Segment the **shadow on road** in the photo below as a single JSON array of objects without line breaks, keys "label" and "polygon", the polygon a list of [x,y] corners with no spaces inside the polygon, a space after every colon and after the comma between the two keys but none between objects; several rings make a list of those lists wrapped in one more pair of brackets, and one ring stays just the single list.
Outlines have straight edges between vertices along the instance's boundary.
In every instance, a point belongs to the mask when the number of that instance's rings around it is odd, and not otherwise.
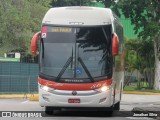
[{"label": "shadow on road", "polygon": [[111,112],[105,111],[76,111],[68,110],[70,111],[66,110],[68,111],[62,110],[64,111],[54,111],[54,115],[47,115],[47,117],[54,117],[52,116],[61,117],[67,117],[65,116],[70,117],[132,117],[133,115],[133,113],[129,111],[116,111],[112,113],[114,114],[109,113]]}]

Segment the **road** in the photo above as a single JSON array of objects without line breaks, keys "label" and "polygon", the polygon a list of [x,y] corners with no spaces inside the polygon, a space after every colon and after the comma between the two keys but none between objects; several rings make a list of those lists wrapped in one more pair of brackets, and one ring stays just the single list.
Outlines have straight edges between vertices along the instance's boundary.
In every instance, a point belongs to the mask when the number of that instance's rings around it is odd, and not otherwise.
[{"label": "road", "polygon": [[[31,120],[47,120],[53,119],[51,120],[123,120],[138,119],[130,115],[130,111],[134,108],[132,107],[151,106],[149,107],[159,106],[160,108],[160,96],[152,95],[135,95],[125,94],[122,96],[121,107],[121,112],[115,112],[112,117],[107,117],[103,114],[106,114],[104,113],[99,112],[99,113],[91,111],[72,111],[74,110],[68,111],[58,111],[56,112],[56,116],[53,115],[53,116],[38,118],[28,118]],[[33,101],[29,101],[25,99],[0,99],[0,111],[19,111],[17,112],[24,111],[44,111],[44,108],[41,108],[38,103],[39,102]],[[9,120],[14,120],[23,119],[21,118],[0,118],[0,119]],[[143,118],[146,119],[152,119],[150,118]],[[29,119],[27,118],[22,118],[25,119]]]},{"label": "road", "polygon": [[158,95],[141,95],[127,94],[123,94],[122,100],[121,103],[122,106],[121,107],[122,110],[130,111],[135,107],[148,107],[146,106],[151,107],[160,107],[160,96]]}]

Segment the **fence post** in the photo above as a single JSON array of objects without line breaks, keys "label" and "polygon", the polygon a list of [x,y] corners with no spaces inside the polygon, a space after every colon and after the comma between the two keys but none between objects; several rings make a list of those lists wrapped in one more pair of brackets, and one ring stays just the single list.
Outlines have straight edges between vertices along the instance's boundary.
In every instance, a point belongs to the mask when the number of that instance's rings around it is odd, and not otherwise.
[{"label": "fence post", "polygon": [[28,79],[29,77],[28,82],[28,92],[30,95],[30,74],[29,76]]}]

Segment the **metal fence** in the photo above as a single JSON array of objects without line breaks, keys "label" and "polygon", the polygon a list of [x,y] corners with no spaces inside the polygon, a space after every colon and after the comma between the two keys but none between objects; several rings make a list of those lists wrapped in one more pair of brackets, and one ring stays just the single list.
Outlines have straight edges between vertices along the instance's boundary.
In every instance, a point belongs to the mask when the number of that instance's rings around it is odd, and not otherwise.
[{"label": "metal fence", "polygon": [[33,93],[38,91],[37,79],[38,75],[38,64],[30,63],[12,62],[0,62],[0,94],[9,93]]}]

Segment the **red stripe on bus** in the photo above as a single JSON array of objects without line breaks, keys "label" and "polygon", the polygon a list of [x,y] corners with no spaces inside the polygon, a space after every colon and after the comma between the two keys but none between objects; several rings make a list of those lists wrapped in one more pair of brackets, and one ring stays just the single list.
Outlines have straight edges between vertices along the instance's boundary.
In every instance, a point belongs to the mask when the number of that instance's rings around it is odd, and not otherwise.
[{"label": "red stripe on bus", "polygon": [[40,78],[38,78],[38,81],[40,85],[48,86],[48,87],[60,90],[90,90],[97,89],[103,86],[110,86],[112,83],[112,79],[105,79],[105,80],[92,83],[77,83],[79,84],[75,83],[59,83],[52,81],[47,80]]}]

